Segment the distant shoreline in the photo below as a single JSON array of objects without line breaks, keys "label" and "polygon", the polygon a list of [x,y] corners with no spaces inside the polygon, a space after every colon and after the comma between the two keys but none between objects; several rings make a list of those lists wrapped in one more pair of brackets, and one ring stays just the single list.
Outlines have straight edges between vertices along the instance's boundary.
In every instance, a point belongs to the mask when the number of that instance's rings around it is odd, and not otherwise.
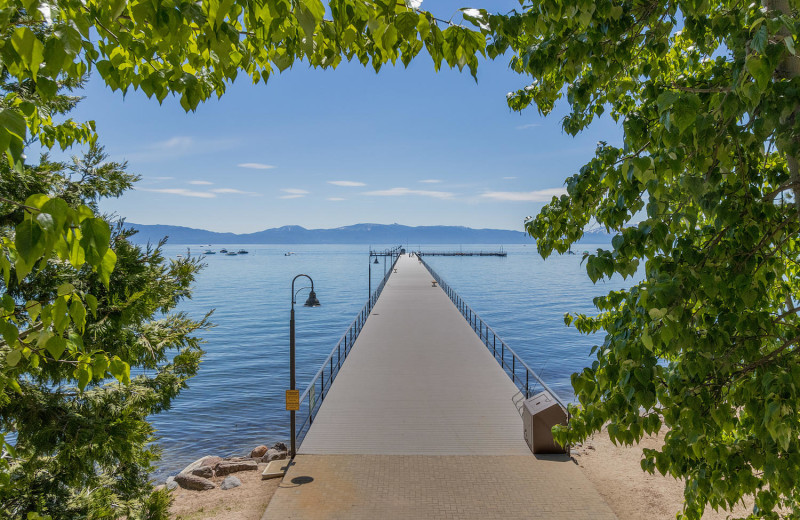
[{"label": "distant shoreline", "polygon": [[[520,231],[493,229],[477,229],[458,226],[405,226],[398,224],[387,225],[379,224],[363,224],[327,229],[307,229],[300,226],[284,226],[247,234],[224,233],[179,226],[125,223],[139,232],[131,238],[134,243],[156,243],[164,237],[169,237],[168,243],[173,245],[194,244],[212,244],[216,245],[237,244],[410,244],[418,245],[439,244],[486,244],[495,245],[528,244],[535,245],[535,240],[526,233]],[[605,242],[611,236],[603,232],[592,232],[586,234],[583,241]]]}]

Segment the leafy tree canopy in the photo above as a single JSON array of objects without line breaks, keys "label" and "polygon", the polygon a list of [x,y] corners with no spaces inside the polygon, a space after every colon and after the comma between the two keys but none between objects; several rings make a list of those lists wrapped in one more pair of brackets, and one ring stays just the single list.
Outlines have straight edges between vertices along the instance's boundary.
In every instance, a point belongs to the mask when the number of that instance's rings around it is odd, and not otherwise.
[{"label": "leafy tree canopy", "polygon": [[[510,108],[520,111],[533,104],[545,115],[560,101],[570,109],[562,124],[568,134],[577,134],[603,113],[622,124],[623,142],[599,144],[595,156],[567,182],[568,194],[554,200],[525,224],[543,255],[565,252],[593,219],[615,233],[611,248],[586,256],[587,274],[593,279],[644,272],[644,280],[629,289],[595,299],[600,315],[565,317],[585,334],[605,330],[605,341],[595,348],[596,362],[572,379],[582,407],[574,409],[571,427],[556,432],[561,442],[577,442],[606,424],[612,440],[629,443],[667,426],[664,448],[646,451],[642,468],[687,479],[684,516],[697,519],[707,505],[726,508],[749,496],[755,517],[800,516],[800,421],[798,411],[800,319],[798,315],[800,183],[797,163],[800,97],[797,0],[660,0],[534,0],[521,2],[519,10],[495,15],[479,9],[463,9],[466,26],[452,25],[405,3],[375,0],[330,0],[326,9],[318,0],[206,0],[199,2],[137,0],[13,0],[0,7],[0,20],[8,35],[0,45],[4,73],[28,89],[9,89],[0,107],[0,147],[19,171],[23,140],[34,136],[47,146],[93,140],[93,125],[58,120],[52,102],[60,85],[79,81],[88,70],[96,71],[112,89],[139,89],[161,101],[170,93],[179,94],[183,108],[190,110],[244,72],[256,83],[303,60],[317,67],[335,67],[342,59],[355,59],[378,70],[388,62],[409,63],[424,47],[436,66],[467,67],[475,74],[479,55],[504,59],[531,84],[507,96]],[[31,200],[17,237],[45,237],[51,220],[59,230],[49,247],[38,238],[6,245],[20,273],[50,248],[65,261],[84,259],[103,281],[106,232],[85,209],[55,210],[61,204],[38,197]],[[80,228],[84,240],[68,238]]]}]

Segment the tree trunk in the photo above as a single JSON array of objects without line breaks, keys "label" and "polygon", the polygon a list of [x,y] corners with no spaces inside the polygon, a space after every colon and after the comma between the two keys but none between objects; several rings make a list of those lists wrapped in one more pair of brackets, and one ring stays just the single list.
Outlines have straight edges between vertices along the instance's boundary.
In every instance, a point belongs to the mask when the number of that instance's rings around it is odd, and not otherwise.
[{"label": "tree trunk", "polygon": [[[788,153],[786,158],[789,169],[795,205],[800,214],[800,163],[797,157],[789,154]],[[800,57],[789,54],[780,65],[777,72],[778,79],[790,79],[800,76]],[[790,18],[794,17],[788,0],[765,0],[764,5],[771,11],[776,11]],[[783,37],[792,37],[791,32],[784,26],[778,34]],[[794,112],[796,116],[800,111],[800,107],[796,107]]]}]

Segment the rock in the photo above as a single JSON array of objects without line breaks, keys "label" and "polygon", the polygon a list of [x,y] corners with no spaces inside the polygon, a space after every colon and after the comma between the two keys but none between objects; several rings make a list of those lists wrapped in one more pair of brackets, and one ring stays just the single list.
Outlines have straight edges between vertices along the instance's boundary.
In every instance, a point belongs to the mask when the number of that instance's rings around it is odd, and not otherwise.
[{"label": "rock", "polygon": [[161,491],[167,488],[166,487],[164,484],[159,484],[161,485],[158,485],[153,488],[155,492]]},{"label": "rock", "polygon": [[203,465],[203,462],[207,459],[211,458],[211,456],[206,456],[202,458],[197,460],[189,465],[180,472],[180,474],[191,474],[194,469],[199,467]]},{"label": "rock", "polygon": [[286,451],[281,451],[274,449],[269,449],[266,453],[262,458],[262,462],[270,462],[274,460],[282,460],[287,458],[288,454]]},{"label": "rock", "polygon": [[190,474],[181,473],[175,477],[175,480],[182,488],[199,491],[212,489],[216,487],[215,484],[208,479]]},{"label": "rock", "polygon": [[218,476],[223,476],[240,471],[253,470],[258,470],[258,462],[248,460],[244,461],[231,461],[225,461],[218,463],[215,467],[215,474]]},{"label": "rock", "polygon": [[236,477],[232,475],[228,475],[223,481],[220,486],[221,490],[226,490],[234,488],[239,486],[243,483]]},{"label": "rock", "polygon": [[267,446],[261,445],[255,448],[251,451],[250,456],[252,458],[261,458],[266,453],[268,449]]},{"label": "rock", "polygon": [[213,477],[214,470],[212,466],[200,466],[200,467],[193,469],[191,473],[193,475],[205,478],[209,478]]},{"label": "rock", "polygon": [[166,479],[165,485],[168,491],[169,490],[173,490],[177,488],[179,484],[175,481],[175,477],[171,476]]},{"label": "rock", "polygon": [[213,456],[207,456],[202,459],[201,460],[200,466],[214,466],[218,463],[223,461],[223,457]]},{"label": "rock", "polygon": [[273,445],[272,449],[279,451],[288,451],[288,449],[285,443],[281,442],[278,442]]}]

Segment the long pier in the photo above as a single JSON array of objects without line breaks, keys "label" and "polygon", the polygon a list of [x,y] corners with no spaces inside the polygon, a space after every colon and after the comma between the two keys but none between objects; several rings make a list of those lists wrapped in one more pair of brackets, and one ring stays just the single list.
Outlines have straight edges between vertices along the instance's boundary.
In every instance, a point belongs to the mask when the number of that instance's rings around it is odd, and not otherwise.
[{"label": "long pier", "polygon": [[344,346],[344,354],[333,354],[325,364],[331,366],[324,392],[310,389],[303,397],[316,412],[294,460],[264,514],[263,520],[298,519],[608,519],[617,518],[568,455],[534,456],[524,442],[522,422],[515,403],[522,393],[458,309],[418,258],[401,255],[375,303],[370,303],[363,324],[359,317],[355,342]]},{"label": "long pier", "polygon": [[421,256],[482,256],[505,257],[507,256],[507,252],[502,250],[498,251],[419,251],[414,254]]}]

